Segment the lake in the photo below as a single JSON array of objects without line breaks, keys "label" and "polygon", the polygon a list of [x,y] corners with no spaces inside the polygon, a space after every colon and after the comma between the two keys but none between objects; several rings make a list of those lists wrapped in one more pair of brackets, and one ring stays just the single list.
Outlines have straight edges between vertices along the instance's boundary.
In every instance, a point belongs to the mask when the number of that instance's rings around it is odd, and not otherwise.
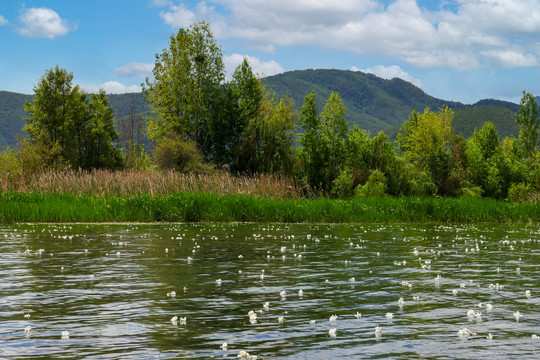
[{"label": "lake", "polygon": [[237,358],[243,351],[260,359],[339,359],[406,358],[473,359],[540,358],[540,303],[540,230],[538,225],[449,225],[431,224],[409,225],[204,224],[127,225],[23,225],[0,226],[0,358],[25,358],[38,357],[92,359]]}]

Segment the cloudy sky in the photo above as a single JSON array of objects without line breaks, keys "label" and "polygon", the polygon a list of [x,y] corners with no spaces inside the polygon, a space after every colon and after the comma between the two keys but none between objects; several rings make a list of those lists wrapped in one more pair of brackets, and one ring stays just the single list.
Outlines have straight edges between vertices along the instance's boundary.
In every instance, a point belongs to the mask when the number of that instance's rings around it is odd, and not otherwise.
[{"label": "cloudy sky", "polygon": [[108,92],[117,93],[140,91],[140,85],[151,72],[155,55],[168,46],[170,35],[193,22],[205,20],[211,24],[215,36],[222,47],[228,73],[246,56],[258,74],[272,75],[286,71],[313,68],[330,68],[369,72],[385,78],[399,77],[415,84],[432,96],[471,104],[486,97],[519,102],[523,89],[540,96],[540,0],[208,0],[204,1],[158,0],[0,0],[0,90],[31,94],[34,86],[46,70],[58,65],[74,73],[74,81],[88,91],[104,88]]}]

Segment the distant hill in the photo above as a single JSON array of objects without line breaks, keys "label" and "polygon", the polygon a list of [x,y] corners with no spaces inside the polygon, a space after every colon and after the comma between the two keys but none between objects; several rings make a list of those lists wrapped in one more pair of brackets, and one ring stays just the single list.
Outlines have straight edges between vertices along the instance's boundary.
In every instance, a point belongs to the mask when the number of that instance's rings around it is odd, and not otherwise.
[{"label": "distant hill", "polygon": [[396,135],[402,123],[407,120],[409,115],[414,109],[422,113],[426,107],[435,110],[446,105],[455,110],[454,127],[457,133],[462,133],[466,137],[470,136],[476,128],[480,128],[485,121],[493,121],[501,138],[511,135],[518,136],[519,128],[515,122],[514,115],[520,106],[511,102],[489,99],[481,101],[473,105],[465,105],[461,103],[434,98],[412,84],[398,78],[386,80],[373,75],[355,71],[333,70],[303,70],[288,72],[266,78],[265,82],[269,88],[276,92],[277,97],[288,95],[295,101],[298,111],[301,107],[306,95],[315,90],[317,104],[320,112],[332,91],[337,91],[347,108],[346,118],[349,123],[355,123],[361,128],[374,134],[382,130],[392,138]]},{"label": "distant hill", "polygon": [[[493,122],[501,138],[511,135],[518,136],[519,130],[514,116],[520,106],[510,102],[491,99],[482,100],[472,105],[465,105],[461,103],[439,99],[431,96],[412,84],[397,78],[386,80],[371,74],[342,70],[303,70],[288,72],[268,77],[263,80],[270,90],[274,91],[277,97],[288,95],[294,100],[298,111],[301,107],[307,94],[315,90],[319,112],[323,107],[332,91],[337,91],[347,107],[346,120],[351,124],[355,123],[360,127],[374,134],[382,130],[393,139],[402,123],[407,120],[410,113],[415,109],[422,113],[426,106],[434,110],[447,105],[455,110],[454,129],[468,138],[476,128],[480,128],[486,120]],[[16,137],[24,134],[22,130],[24,123],[23,118],[28,116],[22,107],[26,100],[31,101],[32,96],[3,91],[0,91],[0,151],[16,144]],[[109,95],[109,100],[119,120],[131,113],[139,114],[148,112],[148,107],[139,93]]]}]

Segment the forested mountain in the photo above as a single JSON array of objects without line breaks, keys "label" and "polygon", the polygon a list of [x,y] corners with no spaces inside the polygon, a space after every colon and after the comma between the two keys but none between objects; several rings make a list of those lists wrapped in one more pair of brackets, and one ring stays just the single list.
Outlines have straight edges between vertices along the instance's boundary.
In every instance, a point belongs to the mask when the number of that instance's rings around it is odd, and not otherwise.
[{"label": "forested mountain", "polygon": [[457,133],[461,133],[466,137],[470,136],[476,128],[480,128],[486,120],[493,122],[501,138],[508,135],[518,136],[519,128],[515,122],[514,115],[520,106],[510,102],[490,99],[482,100],[473,105],[465,105],[461,103],[434,98],[412,84],[397,78],[386,80],[373,75],[360,72],[337,70],[304,70],[289,72],[265,78],[265,82],[270,89],[276,92],[277,97],[288,95],[294,99],[298,109],[302,106],[305,96],[314,88],[319,109],[321,110],[332,91],[337,91],[345,104],[347,108],[346,118],[349,123],[356,123],[360,128],[370,131],[373,135],[382,130],[391,137],[394,137],[402,123],[407,120],[409,115],[414,109],[421,112],[427,107],[434,110],[446,105],[455,111],[454,127]]},{"label": "forested mountain", "polygon": [[[263,82],[279,97],[288,95],[295,101],[298,111],[302,105],[305,97],[314,89],[319,110],[324,106],[332,91],[338,92],[347,109],[346,118],[349,123],[355,123],[360,127],[374,134],[382,130],[392,138],[414,108],[422,113],[426,106],[434,110],[447,105],[455,110],[454,129],[467,137],[477,128],[487,121],[493,122],[501,138],[508,135],[518,136],[519,129],[515,122],[514,115],[519,106],[513,103],[490,99],[480,101],[474,105],[470,105],[434,98],[412,84],[400,79],[385,80],[374,75],[358,72],[339,70],[300,70],[267,77]],[[33,96],[0,91],[0,152],[8,146],[15,146],[17,135],[25,135],[22,131],[24,124],[23,117],[28,116],[22,107],[26,100],[31,100]],[[140,94],[109,95],[110,105],[114,108],[118,120],[130,115],[148,112],[148,108]]]}]

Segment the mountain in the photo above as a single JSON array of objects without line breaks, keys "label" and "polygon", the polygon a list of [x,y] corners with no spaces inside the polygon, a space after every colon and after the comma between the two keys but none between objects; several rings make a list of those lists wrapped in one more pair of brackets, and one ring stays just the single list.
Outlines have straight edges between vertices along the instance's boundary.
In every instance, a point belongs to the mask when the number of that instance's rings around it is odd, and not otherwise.
[{"label": "mountain", "polygon": [[[323,108],[332,91],[338,92],[347,109],[346,120],[351,124],[355,123],[373,135],[382,130],[393,139],[402,123],[407,120],[409,115],[415,109],[421,113],[427,107],[434,110],[447,105],[455,110],[454,127],[457,133],[461,133],[466,137],[470,136],[475,128],[480,128],[486,120],[493,122],[501,138],[508,136],[518,136],[519,130],[514,116],[520,106],[510,102],[491,99],[482,100],[472,105],[467,105],[457,102],[442,100],[431,96],[412,84],[397,78],[386,80],[373,75],[355,71],[318,69],[320,70],[310,70],[292,71],[268,77],[262,80],[266,85],[278,98],[288,95],[295,101],[296,107],[299,111],[306,96],[314,89],[319,112]],[[31,101],[32,96],[3,91],[0,91],[0,151],[16,144],[16,137],[25,134],[21,131],[25,123],[22,119],[28,115],[22,108],[26,100]],[[119,122],[125,117],[134,114],[148,113],[148,107],[139,93],[129,93],[118,95],[108,95],[110,104],[114,109]]]},{"label": "mountain", "polygon": [[323,108],[332,91],[338,92],[347,109],[346,120],[351,124],[355,123],[361,128],[374,134],[382,130],[392,138],[396,135],[402,123],[407,120],[409,115],[414,109],[422,113],[427,106],[434,111],[443,106],[448,106],[455,111],[454,126],[457,133],[461,133],[466,137],[470,136],[476,128],[480,129],[485,121],[493,121],[501,138],[505,136],[518,136],[519,128],[515,122],[514,115],[520,106],[511,102],[489,99],[480,101],[473,105],[467,105],[457,102],[443,100],[430,96],[414,85],[398,78],[386,80],[373,75],[355,71],[333,70],[304,70],[288,72],[268,77],[264,81],[271,90],[275,91],[277,97],[289,96],[295,101],[298,111],[303,104],[305,96],[314,89],[319,112]]}]

